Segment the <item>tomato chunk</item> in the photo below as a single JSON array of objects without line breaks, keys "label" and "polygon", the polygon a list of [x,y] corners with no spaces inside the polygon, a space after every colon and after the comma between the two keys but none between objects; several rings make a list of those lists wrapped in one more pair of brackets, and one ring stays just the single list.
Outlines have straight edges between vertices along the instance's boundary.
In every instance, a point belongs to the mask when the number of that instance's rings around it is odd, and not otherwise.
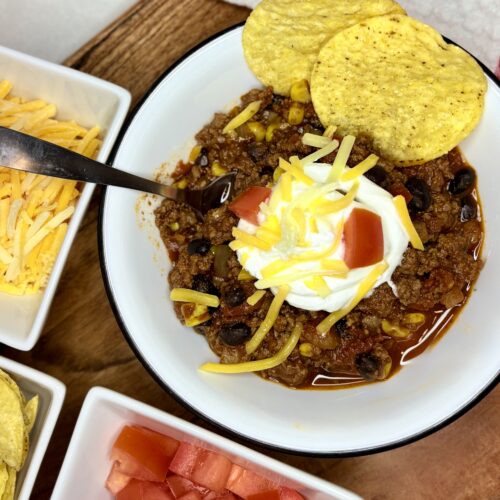
[{"label": "tomato chunk", "polygon": [[172,493],[176,499],[194,490],[198,491],[204,496],[210,493],[210,490],[195,484],[191,481],[183,477],[176,475],[166,477],[166,481]]},{"label": "tomato chunk", "polygon": [[358,268],[368,266],[376,263],[382,260],[384,255],[384,243],[381,217],[373,212],[362,208],[354,208],[351,212],[345,224],[343,233],[345,245],[345,253],[344,258],[345,262],[350,269]]},{"label": "tomato chunk", "polygon": [[203,498],[201,494],[197,491],[193,491],[187,493],[178,499],[181,500],[203,500]]},{"label": "tomato chunk", "polygon": [[141,481],[136,479],[131,479],[127,486],[120,491],[116,496],[116,500],[174,500],[163,483],[157,483],[145,481]]},{"label": "tomato chunk", "polygon": [[272,190],[266,187],[252,186],[233,200],[228,207],[236,216],[245,220],[255,225],[258,225],[258,220],[257,216],[259,211],[259,205],[268,199],[271,194]]},{"label": "tomato chunk", "polygon": [[304,497],[297,492],[297,491],[287,487],[280,487],[279,491],[280,493],[280,500],[304,500]]},{"label": "tomato chunk", "polygon": [[175,473],[216,492],[220,492],[224,491],[227,480],[231,471],[232,464],[228,458],[218,453],[200,448],[188,443],[182,442],[170,466],[170,470]]},{"label": "tomato chunk", "polygon": [[225,491],[221,493],[217,493],[212,491],[203,497],[203,500],[237,500],[235,496],[230,492],[229,491]]},{"label": "tomato chunk", "polygon": [[266,491],[254,494],[247,497],[247,500],[281,500],[281,498],[279,490],[269,490],[271,491]]},{"label": "tomato chunk", "polygon": [[233,464],[229,478],[226,485],[226,488],[235,494],[245,499],[252,495],[278,488],[274,483],[263,477],[240,466]]},{"label": "tomato chunk", "polygon": [[118,462],[117,468],[120,473],[142,480],[163,482],[168,471],[169,466],[176,451],[179,445],[178,441],[174,439],[141,427],[131,426],[125,426],[122,430],[115,443],[111,452],[111,460]]},{"label": "tomato chunk", "polygon": [[106,487],[109,491],[115,495],[125,487],[129,483],[132,478],[131,477],[120,472],[118,463],[114,462],[111,470],[106,481]]}]

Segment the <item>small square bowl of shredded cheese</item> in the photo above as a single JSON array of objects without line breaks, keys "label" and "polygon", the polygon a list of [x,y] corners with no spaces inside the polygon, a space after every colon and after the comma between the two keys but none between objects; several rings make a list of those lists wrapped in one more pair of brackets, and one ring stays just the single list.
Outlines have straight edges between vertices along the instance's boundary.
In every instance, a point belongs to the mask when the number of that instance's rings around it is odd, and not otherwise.
[{"label": "small square bowl of shredded cheese", "polygon": [[[0,165],[0,343],[22,350],[30,350],[38,340],[44,324],[65,262],[95,186],[13,170]],[[12,128],[70,149],[103,162],[107,159],[130,105],[130,93],[118,86],[72,69],[38,59],[0,46],[0,126]]]}]

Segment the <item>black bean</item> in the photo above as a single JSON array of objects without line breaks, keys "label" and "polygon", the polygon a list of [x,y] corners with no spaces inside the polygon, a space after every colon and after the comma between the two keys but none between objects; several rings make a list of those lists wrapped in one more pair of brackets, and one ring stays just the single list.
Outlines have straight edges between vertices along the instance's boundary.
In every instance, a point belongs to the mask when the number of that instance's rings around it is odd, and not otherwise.
[{"label": "black bean", "polygon": [[244,301],[246,299],[246,295],[243,289],[239,286],[235,286],[226,291],[223,296],[225,303],[231,307],[235,307],[241,305]]},{"label": "black bean", "polygon": [[196,291],[213,295],[220,295],[217,289],[211,280],[210,277],[204,274],[198,274],[193,277],[192,281],[191,288]]},{"label": "black bean", "polygon": [[384,184],[387,179],[388,174],[384,168],[380,166],[376,165],[376,166],[367,171],[364,175],[370,180],[381,187]]},{"label": "black bean", "polygon": [[477,203],[475,199],[472,195],[466,195],[461,201],[461,214],[460,212],[461,221],[463,222],[475,219],[477,216]]},{"label": "black bean", "polygon": [[412,199],[408,204],[408,208],[414,211],[418,212],[422,212],[428,209],[431,203],[432,199],[430,189],[426,182],[422,179],[418,177],[414,176],[406,180],[405,186],[412,195]]},{"label": "black bean", "polygon": [[267,152],[267,148],[264,144],[260,143],[251,142],[248,146],[247,151],[251,159],[256,163],[260,161],[266,156]]},{"label": "black bean", "polygon": [[335,330],[339,337],[344,340],[345,339],[349,339],[351,336],[349,332],[347,321],[348,320],[344,317],[339,320],[335,323]]},{"label": "black bean", "polygon": [[246,324],[241,322],[231,325],[227,325],[222,327],[219,333],[219,336],[223,343],[230,346],[235,346],[240,345],[246,341],[251,337],[251,328]]},{"label": "black bean", "polygon": [[211,242],[204,238],[198,238],[200,239],[195,239],[190,242],[187,247],[187,252],[188,250],[189,255],[206,255],[209,251],[211,247]]},{"label": "black bean", "polygon": [[274,173],[274,169],[272,167],[268,166],[264,166],[260,171],[260,175],[263,176],[267,176],[272,177]]},{"label": "black bean", "polygon": [[355,364],[358,371],[362,377],[368,380],[375,380],[378,375],[380,367],[380,359],[372,353],[363,353],[356,355]]},{"label": "black bean", "polygon": [[448,186],[449,192],[453,195],[460,195],[465,193],[471,189],[474,185],[476,176],[474,171],[470,168],[466,167],[461,169],[456,172],[454,178],[450,182]]}]

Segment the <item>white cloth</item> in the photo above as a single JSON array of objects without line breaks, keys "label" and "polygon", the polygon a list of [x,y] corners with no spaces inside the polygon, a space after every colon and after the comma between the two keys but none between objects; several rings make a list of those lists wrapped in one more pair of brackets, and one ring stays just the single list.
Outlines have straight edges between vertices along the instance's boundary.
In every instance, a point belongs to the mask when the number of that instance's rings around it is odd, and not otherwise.
[{"label": "white cloth", "polygon": [[[476,57],[500,77],[500,0],[399,0],[400,4],[407,10],[408,14],[432,26],[445,36],[457,43]],[[258,4],[260,0],[228,0],[232,3],[253,8]]]}]

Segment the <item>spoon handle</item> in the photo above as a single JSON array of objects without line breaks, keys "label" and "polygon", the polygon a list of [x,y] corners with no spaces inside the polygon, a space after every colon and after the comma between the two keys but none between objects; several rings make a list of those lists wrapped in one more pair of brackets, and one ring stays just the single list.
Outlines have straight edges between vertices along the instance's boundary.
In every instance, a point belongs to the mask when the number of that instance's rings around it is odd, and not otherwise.
[{"label": "spoon handle", "polygon": [[64,148],[11,129],[0,127],[0,165],[32,173],[104,185],[112,185],[160,195],[174,200],[178,199],[178,190],[106,165]]}]

